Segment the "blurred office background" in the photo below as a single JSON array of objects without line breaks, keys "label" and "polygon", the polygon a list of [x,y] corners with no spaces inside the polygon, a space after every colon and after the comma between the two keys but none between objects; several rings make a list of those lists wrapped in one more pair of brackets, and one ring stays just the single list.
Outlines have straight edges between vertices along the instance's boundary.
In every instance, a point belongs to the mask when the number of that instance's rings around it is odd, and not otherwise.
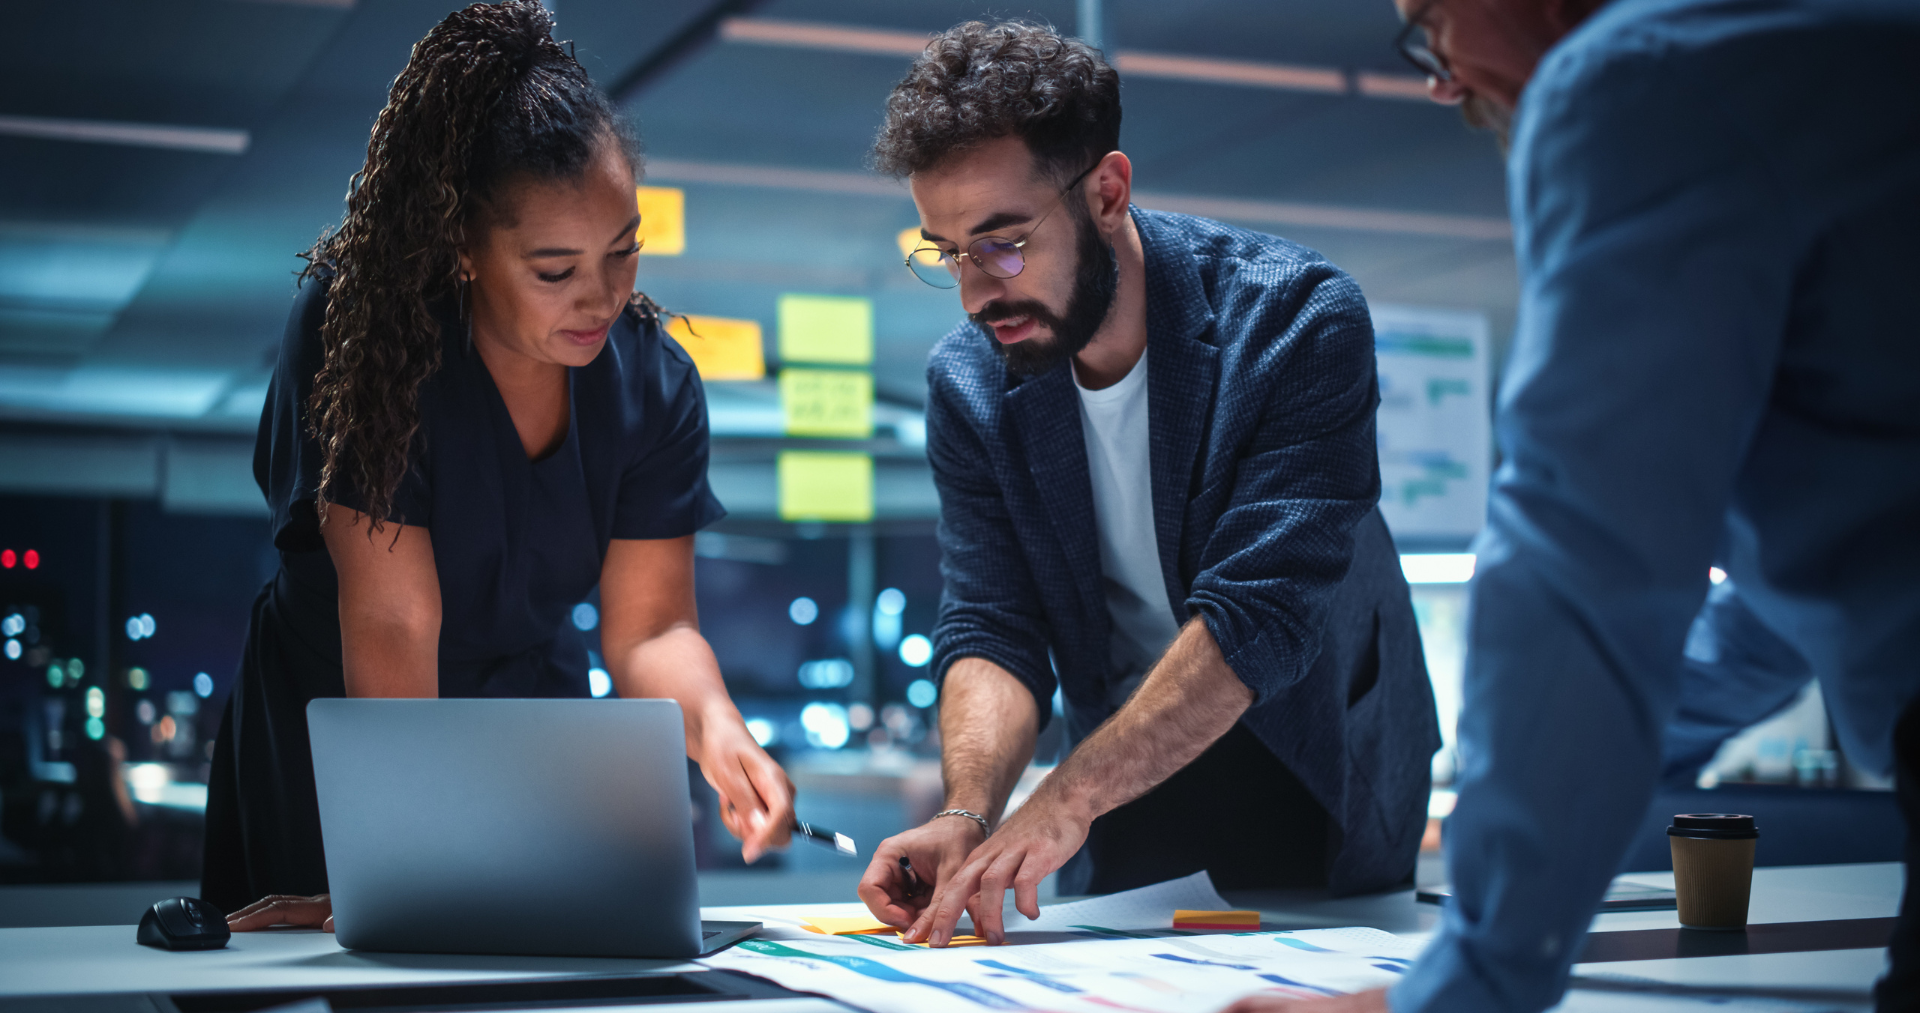
[{"label": "blurred office background", "polygon": [[[939,590],[935,495],[924,454],[924,362],[931,345],[961,318],[955,294],[925,287],[903,268],[902,232],[918,224],[903,187],[864,168],[885,95],[929,34],[972,16],[1028,16],[1098,40],[1122,71],[1127,151],[1142,206],[1195,213],[1286,236],[1319,250],[1356,277],[1376,308],[1382,382],[1383,503],[1406,558],[1449,745],[1435,761],[1434,818],[1449,811],[1467,579],[1492,456],[1487,417],[1517,297],[1502,162],[1493,142],[1434,104],[1388,44],[1400,26],[1388,0],[1076,0],[991,5],[971,0],[557,0],[558,34],[637,122],[646,146],[650,238],[638,285],[668,309],[694,316],[714,438],[712,479],[731,516],[697,539],[701,620],[744,715],[800,785],[803,816],[871,844],[928,816],[939,804],[937,698],[926,667]],[[448,0],[101,0],[13,8],[0,44],[0,780],[0,883],[197,878],[207,753],[235,670],[253,596],[277,565],[250,466],[254,433],[303,248],[338,217],[373,120],[411,45],[451,8]],[[1701,782],[1812,805],[1856,806],[1870,784],[1834,752],[1816,689],[1786,714],[1732,742]],[[852,881],[859,863],[799,847],[736,875]],[[737,850],[709,814],[697,824],[703,869],[739,869]],[[1058,752],[1056,724],[1022,787],[1028,791]],[[596,647],[597,602],[575,610],[576,632]],[[1789,846],[1783,860],[1839,859]]]}]

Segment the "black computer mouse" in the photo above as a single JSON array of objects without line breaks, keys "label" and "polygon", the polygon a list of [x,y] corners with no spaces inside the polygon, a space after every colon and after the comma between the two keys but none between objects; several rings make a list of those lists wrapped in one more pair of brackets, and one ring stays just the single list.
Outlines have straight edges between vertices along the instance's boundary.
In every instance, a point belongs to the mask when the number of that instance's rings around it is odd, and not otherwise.
[{"label": "black computer mouse", "polygon": [[137,938],[139,944],[172,950],[203,950],[225,948],[231,936],[224,914],[212,904],[195,897],[180,897],[159,901],[144,914],[139,924]]}]

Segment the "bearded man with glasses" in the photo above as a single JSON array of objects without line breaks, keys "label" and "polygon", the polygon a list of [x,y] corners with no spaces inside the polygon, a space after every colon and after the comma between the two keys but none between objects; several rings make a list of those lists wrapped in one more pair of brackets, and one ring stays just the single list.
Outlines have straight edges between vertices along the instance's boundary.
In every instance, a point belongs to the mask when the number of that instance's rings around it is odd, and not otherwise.
[{"label": "bearded man with glasses", "polygon": [[[936,345],[929,367],[928,446],[941,499],[944,594],[934,640],[947,811],[878,847],[859,892],[875,915],[919,940],[945,946],[964,910],[988,942],[1002,942],[1004,891],[1035,917],[1039,881],[1058,870],[1061,893],[1110,893],[1207,869],[1219,888],[1326,887],[1343,894],[1409,885],[1424,825],[1438,726],[1408,591],[1381,515],[1374,424],[1377,396],[1370,315],[1355,283],[1316,253],[1281,239],[1130,205],[1132,164],[1117,148],[1121,115],[1117,73],[1086,45],[1032,24],[970,22],[935,38],[892,94],[875,152],[879,169],[909,179],[925,245],[905,265],[925,282],[956,290],[969,319]],[[1057,685],[1073,750],[1016,813],[994,826],[1052,711]]]}]

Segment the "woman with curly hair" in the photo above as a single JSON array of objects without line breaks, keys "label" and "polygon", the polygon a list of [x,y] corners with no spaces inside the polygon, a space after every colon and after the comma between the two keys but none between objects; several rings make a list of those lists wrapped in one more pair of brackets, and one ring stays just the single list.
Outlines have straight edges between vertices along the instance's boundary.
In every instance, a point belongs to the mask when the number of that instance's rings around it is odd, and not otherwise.
[{"label": "woman with curly hair", "polygon": [[587,651],[567,621],[571,608],[600,586],[605,664],[621,696],[673,697],[684,710],[687,748],[719,795],[722,818],[750,859],[787,841],[792,785],[755,741],[727,695],[714,655],[697,628],[692,534],[725,513],[707,486],[708,435],[702,385],[688,356],[665,335],[656,306],[635,293],[637,155],[629,131],[577,62],[550,37],[552,17],[536,3],[512,0],[454,12],[416,45],[375,124],[365,166],[351,181],[344,222],[310,249],[259,432],[254,471],[269,503],[281,567],[256,600],[241,669],[215,744],[203,894],[243,929],[284,921],[325,924],[330,907],[304,708],[315,697],[588,697]]}]

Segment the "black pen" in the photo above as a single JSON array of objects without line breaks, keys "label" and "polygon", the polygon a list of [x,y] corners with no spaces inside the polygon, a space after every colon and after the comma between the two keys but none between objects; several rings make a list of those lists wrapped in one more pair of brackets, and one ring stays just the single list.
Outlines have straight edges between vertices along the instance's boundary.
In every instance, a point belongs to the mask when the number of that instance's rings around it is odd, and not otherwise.
[{"label": "black pen", "polygon": [[920,892],[921,884],[907,856],[903,855],[898,858],[899,866],[905,878],[906,884],[904,895],[909,898],[913,897]]},{"label": "black pen", "polygon": [[822,828],[818,828],[796,819],[792,828],[801,835],[844,854],[857,857],[858,853],[856,843],[846,835]]}]

